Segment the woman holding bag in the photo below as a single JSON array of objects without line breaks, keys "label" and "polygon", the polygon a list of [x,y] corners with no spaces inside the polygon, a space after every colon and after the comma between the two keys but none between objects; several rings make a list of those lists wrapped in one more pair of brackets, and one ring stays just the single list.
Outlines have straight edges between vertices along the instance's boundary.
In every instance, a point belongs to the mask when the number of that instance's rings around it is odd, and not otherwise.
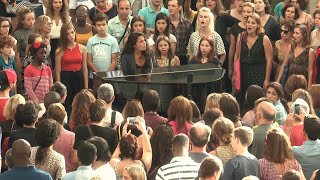
[{"label": "woman holding bag", "polygon": [[255,84],[260,86],[266,88],[269,83],[270,74],[272,66],[272,62],[273,52],[271,43],[268,37],[264,35],[264,31],[259,17],[257,14],[252,14],[247,17],[246,29],[243,33],[238,35],[237,40],[236,52],[234,58],[235,67],[237,64],[235,63],[240,63],[240,73],[234,72],[232,80],[234,87],[236,82],[236,76],[242,75],[240,77],[241,83],[241,89],[238,89],[239,97],[239,104],[243,102],[246,91],[249,86]]}]

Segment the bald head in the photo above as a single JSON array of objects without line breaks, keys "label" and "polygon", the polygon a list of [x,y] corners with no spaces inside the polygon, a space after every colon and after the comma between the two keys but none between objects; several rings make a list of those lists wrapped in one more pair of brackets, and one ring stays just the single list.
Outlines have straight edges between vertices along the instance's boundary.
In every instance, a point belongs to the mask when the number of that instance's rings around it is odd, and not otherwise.
[{"label": "bald head", "polygon": [[208,143],[210,135],[211,135],[211,129],[209,127],[202,123],[198,122],[199,123],[194,124],[190,130],[190,139],[193,145],[197,147],[204,147]]},{"label": "bald head", "polygon": [[12,153],[14,164],[14,165],[19,166],[25,166],[29,165],[29,160],[31,153],[31,145],[27,141],[23,139],[19,139],[14,142],[12,146]]},{"label": "bald head", "polygon": [[260,103],[259,102],[257,109],[258,112],[262,114],[261,115],[262,119],[268,121],[272,122],[275,118],[276,110],[274,106],[274,105],[269,102],[264,101]]}]

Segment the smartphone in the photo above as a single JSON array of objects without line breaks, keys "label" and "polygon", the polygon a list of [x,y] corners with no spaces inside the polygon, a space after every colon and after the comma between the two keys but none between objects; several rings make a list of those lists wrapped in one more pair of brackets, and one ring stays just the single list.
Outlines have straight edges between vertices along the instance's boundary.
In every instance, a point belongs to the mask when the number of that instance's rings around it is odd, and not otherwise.
[{"label": "smartphone", "polygon": [[127,117],[127,124],[138,124],[138,118],[136,117]]},{"label": "smartphone", "polygon": [[300,104],[295,104],[294,109],[294,113],[300,115]]}]

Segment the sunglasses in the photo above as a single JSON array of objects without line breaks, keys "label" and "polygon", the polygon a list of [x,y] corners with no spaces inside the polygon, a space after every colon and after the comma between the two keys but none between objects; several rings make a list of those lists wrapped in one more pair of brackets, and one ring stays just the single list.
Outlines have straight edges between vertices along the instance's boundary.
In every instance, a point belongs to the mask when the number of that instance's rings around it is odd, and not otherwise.
[{"label": "sunglasses", "polygon": [[280,33],[284,32],[282,33],[287,34],[290,32],[288,30],[284,30],[280,29]]}]

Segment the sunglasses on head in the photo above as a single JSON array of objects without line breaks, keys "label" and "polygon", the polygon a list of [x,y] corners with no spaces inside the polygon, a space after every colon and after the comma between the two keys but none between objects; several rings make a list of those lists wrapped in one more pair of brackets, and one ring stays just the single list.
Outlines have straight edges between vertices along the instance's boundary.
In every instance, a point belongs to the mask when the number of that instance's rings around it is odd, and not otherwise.
[{"label": "sunglasses on head", "polygon": [[280,29],[280,33],[284,32],[282,33],[287,34],[290,32],[288,30],[284,30]]}]

